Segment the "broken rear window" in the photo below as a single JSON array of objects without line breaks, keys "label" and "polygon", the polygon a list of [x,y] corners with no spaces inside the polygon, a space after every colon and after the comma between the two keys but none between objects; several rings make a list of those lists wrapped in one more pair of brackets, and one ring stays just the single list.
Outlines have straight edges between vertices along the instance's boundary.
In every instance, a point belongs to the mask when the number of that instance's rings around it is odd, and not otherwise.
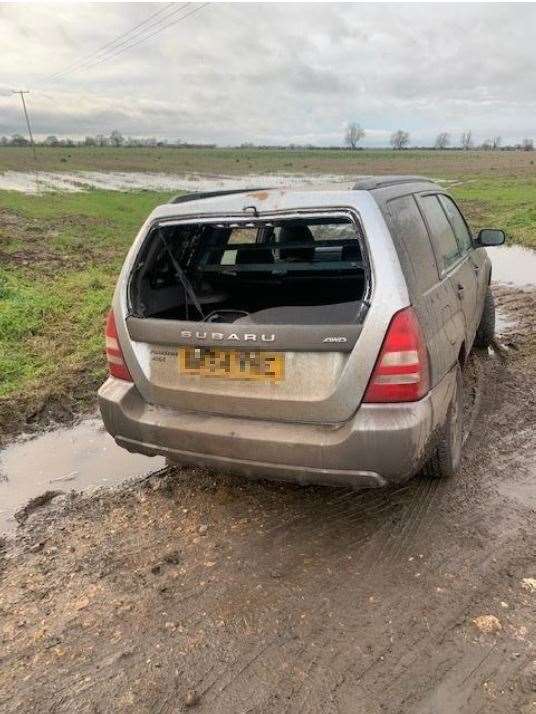
[{"label": "broken rear window", "polygon": [[166,225],[153,229],[144,244],[131,278],[130,293],[132,312],[141,317],[194,321],[261,324],[352,324],[359,320],[367,287],[367,275],[361,228],[347,216],[324,217]]}]

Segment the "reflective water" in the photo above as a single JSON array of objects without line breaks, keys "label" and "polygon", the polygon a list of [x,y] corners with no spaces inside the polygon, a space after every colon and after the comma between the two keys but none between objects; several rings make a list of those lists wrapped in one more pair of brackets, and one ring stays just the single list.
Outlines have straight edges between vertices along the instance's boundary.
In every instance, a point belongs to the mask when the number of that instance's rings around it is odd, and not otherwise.
[{"label": "reflective water", "polygon": [[85,171],[73,172],[27,172],[7,171],[0,174],[0,190],[10,190],[31,193],[53,191],[70,192],[85,191],[92,188],[123,191],[129,190],[198,191],[239,188],[260,187],[324,188],[351,189],[356,177],[340,175],[258,174],[241,175],[237,176],[188,173],[175,175],[171,174],[143,172],[89,172]]},{"label": "reflective water", "polygon": [[165,463],[162,457],[151,458],[130,453],[118,447],[113,440],[104,430],[99,418],[91,418],[72,428],[62,428],[47,432],[35,438],[21,438],[0,452],[0,533],[10,531],[16,524],[13,514],[31,499],[49,490],[68,491],[73,490],[90,492],[98,487],[118,484],[126,479],[146,474],[163,467]]},{"label": "reflective water", "polygon": [[493,281],[518,287],[536,285],[536,251],[529,248],[514,245],[510,246],[506,245],[487,249],[487,252],[492,262],[493,270],[492,275]]}]

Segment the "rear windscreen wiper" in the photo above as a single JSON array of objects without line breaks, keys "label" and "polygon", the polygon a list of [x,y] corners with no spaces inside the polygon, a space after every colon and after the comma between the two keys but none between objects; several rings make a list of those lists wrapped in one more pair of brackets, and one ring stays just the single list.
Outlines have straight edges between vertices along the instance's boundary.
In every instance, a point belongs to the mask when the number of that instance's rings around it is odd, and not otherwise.
[{"label": "rear windscreen wiper", "polygon": [[189,320],[188,310],[189,302],[189,298],[201,316],[202,320],[205,317],[203,311],[191,284],[174,255],[169,245],[164,237],[162,230],[158,228],[158,235],[168,254],[174,269],[177,279],[184,290],[186,320]]}]

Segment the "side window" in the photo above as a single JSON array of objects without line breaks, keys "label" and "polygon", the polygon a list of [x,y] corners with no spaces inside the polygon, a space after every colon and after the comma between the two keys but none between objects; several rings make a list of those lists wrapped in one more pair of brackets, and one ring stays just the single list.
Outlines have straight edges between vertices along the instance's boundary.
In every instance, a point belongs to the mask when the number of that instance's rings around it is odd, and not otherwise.
[{"label": "side window", "polygon": [[454,202],[448,197],[440,194],[439,199],[443,207],[452,226],[461,251],[463,254],[472,248],[472,241],[471,236],[464,219]]},{"label": "side window", "polygon": [[454,232],[440,203],[436,195],[421,196],[421,203],[425,217],[429,226],[432,242],[440,267],[445,271],[460,258],[461,254]]},{"label": "side window", "polygon": [[389,226],[393,236],[402,267],[406,275],[411,274],[412,282],[417,294],[423,294],[437,282],[438,278],[437,266],[427,230],[413,195],[407,195],[390,200],[387,204]]}]

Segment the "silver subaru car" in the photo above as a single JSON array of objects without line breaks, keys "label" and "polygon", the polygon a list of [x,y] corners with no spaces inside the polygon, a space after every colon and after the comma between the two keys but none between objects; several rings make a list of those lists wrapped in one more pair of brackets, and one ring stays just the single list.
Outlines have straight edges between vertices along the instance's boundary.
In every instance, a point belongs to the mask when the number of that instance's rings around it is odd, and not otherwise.
[{"label": "silver subaru car", "polygon": [[438,185],[423,177],[387,176],[360,179],[352,190],[306,191],[255,189],[192,194],[179,197],[155,209],[140,230],[125,261],[107,321],[105,337],[109,376],[98,392],[104,425],[119,445],[133,452],[167,457],[171,461],[259,477],[364,488],[402,482],[420,471],[434,477],[450,477],[458,469],[463,443],[463,367],[474,344],[484,348],[493,340],[495,317],[490,285],[491,265],[484,247],[503,243],[504,232],[485,228],[474,238],[455,201]]}]

